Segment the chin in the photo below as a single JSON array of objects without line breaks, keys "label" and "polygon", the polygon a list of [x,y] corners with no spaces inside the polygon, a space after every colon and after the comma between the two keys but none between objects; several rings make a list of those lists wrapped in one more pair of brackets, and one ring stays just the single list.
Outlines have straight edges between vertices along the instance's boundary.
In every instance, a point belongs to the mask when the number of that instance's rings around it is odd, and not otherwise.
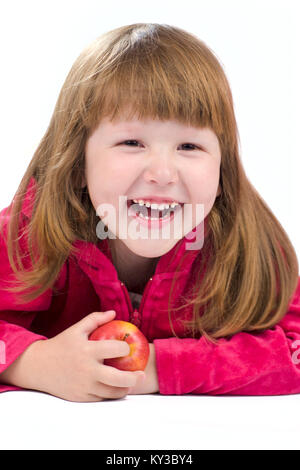
[{"label": "chin", "polygon": [[148,240],[138,239],[136,240],[122,240],[129,250],[139,256],[147,258],[154,258],[161,257],[172,249],[176,244],[179,240],[178,239],[166,240],[161,239],[155,240]]}]

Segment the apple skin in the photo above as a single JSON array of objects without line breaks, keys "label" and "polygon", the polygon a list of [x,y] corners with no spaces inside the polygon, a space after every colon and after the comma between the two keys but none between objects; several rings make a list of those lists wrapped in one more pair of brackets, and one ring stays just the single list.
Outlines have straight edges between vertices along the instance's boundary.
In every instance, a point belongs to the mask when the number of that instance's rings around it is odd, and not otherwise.
[{"label": "apple skin", "polygon": [[126,341],[130,347],[130,351],[129,355],[115,358],[104,359],[103,363],[121,370],[130,371],[144,370],[147,364],[150,352],[150,348],[147,339],[141,331],[132,323],[120,320],[112,320],[93,331],[88,340],[115,340]]}]

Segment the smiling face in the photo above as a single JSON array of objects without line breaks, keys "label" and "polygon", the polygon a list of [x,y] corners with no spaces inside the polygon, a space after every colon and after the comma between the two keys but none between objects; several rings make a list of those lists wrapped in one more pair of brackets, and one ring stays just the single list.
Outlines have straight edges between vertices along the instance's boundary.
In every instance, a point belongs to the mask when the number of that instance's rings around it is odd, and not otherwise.
[{"label": "smiling face", "polygon": [[[154,258],[161,256],[171,250],[178,240],[171,229],[168,239],[162,236],[152,237],[150,228],[146,228],[135,218],[128,215],[126,199],[122,198],[120,207],[120,195],[130,199],[141,199],[145,196],[159,196],[191,205],[192,226],[182,234],[181,238],[203,221],[212,208],[216,198],[220,193],[219,179],[220,173],[221,153],[217,136],[211,129],[191,127],[173,120],[165,121],[148,119],[141,121],[136,119],[128,120],[119,119],[113,122],[104,118],[87,140],[85,150],[85,174],[89,195],[96,212],[100,216],[99,205],[108,204],[115,208],[115,227],[110,218],[100,217],[116,237],[113,241],[115,245],[119,243],[140,257]],[[126,219],[128,229],[133,223],[137,233],[149,234],[147,238],[131,237],[129,231],[120,239],[120,221]],[[180,215],[184,231],[183,219],[187,206],[183,206]],[[201,204],[201,218],[196,210],[196,204]]]}]

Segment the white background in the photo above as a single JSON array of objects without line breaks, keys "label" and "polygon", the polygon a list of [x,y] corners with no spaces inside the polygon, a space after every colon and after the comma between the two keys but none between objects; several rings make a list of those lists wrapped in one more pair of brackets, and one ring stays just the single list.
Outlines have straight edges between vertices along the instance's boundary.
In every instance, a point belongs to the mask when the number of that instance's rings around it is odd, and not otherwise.
[{"label": "white background", "polygon": [[1,82],[0,93],[1,112],[0,209],[9,204],[40,140],[47,129],[61,87],[71,66],[83,48],[102,33],[123,25],[139,22],[154,22],[175,25],[194,33],[214,51],[224,68],[231,85],[241,142],[242,161],[249,178],[290,236],[299,257],[300,247],[298,202],[300,193],[299,184],[299,130],[300,126],[299,109],[300,102],[299,39],[298,26],[300,13],[299,0],[189,0],[181,1],[171,0],[144,2],[130,0],[109,2],[92,0],[32,0],[22,1],[1,2],[0,13]]},{"label": "white background", "polygon": [[[55,1],[11,0],[0,5],[0,47],[1,55],[0,96],[1,107],[0,210],[9,204],[40,140],[47,129],[60,89],[71,66],[83,48],[102,33],[123,25],[140,22],[165,23],[179,27],[197,35],[214,51],[222,65],[231,85],[241,142],[241,158],[249,178],[271,209],[288,234],[300,260],[299,211],[299,115],[300,93],[299,51],[300,39],[297,31],[300,14],[299,1],[285,0],[194,0],[177,1],[171,0],[145,2],[129,0],[124,1],[66,0]],[[47,405],[47,410],[55,417],[58,412],[63,418],[62,401],[53,398]],[[38,433],[34,437],[38,446],[45,442],[47,435]],[[146,448],[152,448],[156,440],[151,440],[152,431],[148,436]],[[238,447],[238,434],[232,434],[232,448]],[[198,407],[200,420],[202,400],[193,400],[193,406]],[[212,418],[212,435],[218,422],[217,415]],[[11,392],[11,397],[18,395],[18,402],[26,392]],[[273,445],[265,432],[265,446]],[[231,412],[243,413],[243,409],[235,406]],[[189,448],[187,433],[182,448]],[[211,441],[206,448],[213,448],[219,441]],[[284,401],[277,401],[273,412],[279,406],[284,406]],[[230,447],[230,423],[226,441]],[[72,405],[75,414],[82,405]],[[126,415],[126,404],[125,400],[122,423]],[[224,398],[224,407],[231,403]],[[70,445],[66,434],[65,446]],[[100,407],[108,404],[97,404],[100,415]],[[276,397],[269,397],[270,405]],[[143,399],[145,404],[148,397],[135,397]],[[217,411],[222,415],[222,405]],[[247,439],[248,449],[252,440]],[[179,408],[174,408],[175,417]],[[183,401],[189,397],[179,397]],[[286,429],[283,422],[282,433]]]}]

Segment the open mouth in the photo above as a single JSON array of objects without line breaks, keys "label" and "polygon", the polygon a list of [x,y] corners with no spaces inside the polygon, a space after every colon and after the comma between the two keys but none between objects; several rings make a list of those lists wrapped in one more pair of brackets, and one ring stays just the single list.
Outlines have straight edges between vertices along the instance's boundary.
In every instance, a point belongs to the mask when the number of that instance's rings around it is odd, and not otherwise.
[{"label": "open mouth", "polygon": [[169,218],[172,214],[178,211],[183,205],[183,203],[180,203],[173,208],[172,207],[163,210],[155,209],[148,207],[144,206],[146,205],[140,206],[132,200],[127,200],[128,216],[138,216],[147,220],[161,220]]}]

